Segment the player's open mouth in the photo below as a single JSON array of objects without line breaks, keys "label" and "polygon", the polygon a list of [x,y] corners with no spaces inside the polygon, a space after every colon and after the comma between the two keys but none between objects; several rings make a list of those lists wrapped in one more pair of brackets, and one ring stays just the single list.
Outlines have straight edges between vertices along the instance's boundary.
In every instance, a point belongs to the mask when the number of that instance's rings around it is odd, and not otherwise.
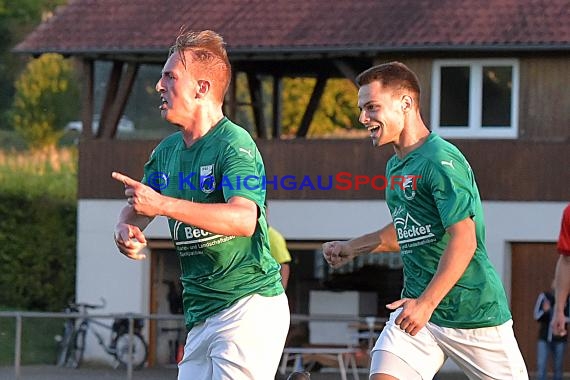
[{"label": "player's open mouth", "polygon": [[159,107],[160,110],[165,109],[168,103],[166,99],[162,97],[161,98],[161,103]]},{"label": "player's open mouth", "polygon": [[373,126],[368,128],[371,137],[375,137],[375,136],[380,129],[380,126]]}]

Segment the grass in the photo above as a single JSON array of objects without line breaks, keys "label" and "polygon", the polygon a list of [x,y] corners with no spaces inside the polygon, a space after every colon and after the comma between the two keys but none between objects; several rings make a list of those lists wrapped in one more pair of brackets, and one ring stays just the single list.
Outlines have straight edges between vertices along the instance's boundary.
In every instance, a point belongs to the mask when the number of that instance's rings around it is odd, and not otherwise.
[{"label": "grass", "polygon": [[40,151],[0,150],[0,192],[22,194],[27,194],[31,196],[44,195],[52,195],[62,199],[75,200],[77,192],[77,149],[72,147]]},{"label": "grass", "polygon": [[[61,334],[64,319],[46,318],[24,318],[22,326],[22,339],[21,362],[23,365],[40,364],[55,364],[57,343],[54,338],[57,334]],[[2,317],[0,320],[0,366],[14,365],[16,321],[15,318],[6,318]]]}]

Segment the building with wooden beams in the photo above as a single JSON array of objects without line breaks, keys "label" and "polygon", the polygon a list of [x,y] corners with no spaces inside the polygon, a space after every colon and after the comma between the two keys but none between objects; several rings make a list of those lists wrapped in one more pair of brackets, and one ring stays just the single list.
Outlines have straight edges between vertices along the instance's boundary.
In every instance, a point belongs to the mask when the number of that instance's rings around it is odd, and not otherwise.
[{"label": "building with wooden beams", "polygon": [[[251,129],[264,156],[268,177],[276,181],[267,186],[272,222],[287,238],[294,256],[292,284],[288,292],[293,312],[307,313],[308,290],[331,287],[335,276],[318,263],[320,242],[332,239],[344,239],[376,229],[390,220],[382,192],[370,185],[344,190],[334,187],[324,190],[298,185],[304,178],[328,180],[342,173],[374,177],[383,174],[391,149],[374,150],[367,139],[307,139],[312,120],[329,78],[354,78],[358,72],[374,64],[394,60],[403,61],[418,74],[423,91],[421,103],[424,119],[433,131],[451,140],[464,152],[476,174],[486,212],[488,253],[503,279],[512,307],[517,335],[530,370],[534,368],[535,323],[531,317],[535,296],[550,284],[556,258],[555,245],[563,208],[570,198],[570,9],[566,0],[472,0],[468,1],[438,0],[335,0],[166,1],[76,0],[58,10],[14,49],[18,53],[36,56],[51,51],[75,58],[82,70],[82,118],[84,127],[80,141],[77,298],[88,302],[103,296],[108,299],[108,311],[164,312],[165,282],[175,280],[167,223],[158,219],[147,229],[153,251],[149,260],[137,264],[118,255],[111,236],[118,212],[124,204],[122,188],[110,178],[111,171],[120,171],[136,178],[142,176],[142,168],[157,139],[115,139],[120,118],[124,115],[142,66],[155,68],[157,79],[170,47],[182,24],[191,29],[213,29],[224,36],[235,75],[246,75],[253,119]],[[281,80],[290,77],[308,77],[317,79],[294,138],[281,139]],[[349,278],[368,264],[348,269],[339,288],[379,291],[379,297],[392,297],[381,293],[389,284],[368,276],[368,286]],[[236,116],[239,106],[234,85],[224,108],[231,119]],[[156,363],[164,362],[158,345],[160,330],[150,331],[156,348],[151,359]],[[263,97],[261,77],[272,79],[273,96]],[[97,79],[96,66],[103,61],[109,67],[106,78]],[[91,128],[95,113],[101,114],[96,134]],[[280,181],[288,176],[298,181],[296,186]],[[102,82],[102,93],[98,108],[96,93]],[[270,118],[263,116],[266,108],[272,109]]]}]

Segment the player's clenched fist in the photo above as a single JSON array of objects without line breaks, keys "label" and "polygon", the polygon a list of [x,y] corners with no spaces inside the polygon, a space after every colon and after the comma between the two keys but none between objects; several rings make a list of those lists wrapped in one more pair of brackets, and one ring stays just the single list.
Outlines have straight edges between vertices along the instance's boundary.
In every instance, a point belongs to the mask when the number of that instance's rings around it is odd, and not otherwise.
[{"label": "player's clenched fist", "polygon": [[354,258],[354,251],[350,245],[345,242],[341,241],[333,241],[331,242],[327,242],[323,244],[322,249],[323,255],[328,264],[334,268],[337,268],[345,264],[350,261]]}]

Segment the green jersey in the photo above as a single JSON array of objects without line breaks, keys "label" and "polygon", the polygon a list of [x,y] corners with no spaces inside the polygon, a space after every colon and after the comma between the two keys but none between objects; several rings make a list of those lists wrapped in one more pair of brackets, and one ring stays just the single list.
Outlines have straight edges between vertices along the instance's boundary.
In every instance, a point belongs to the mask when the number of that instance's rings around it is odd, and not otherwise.
[{"label": "green jersey", "polygon": [[482,206],[474,175],[466,159],[456,147],[432,133],[422,145],[401,159],[394,155],[388,162],[386,172],[392,183],[386,190],[386,198],[396,231],[403,261],[404,279],[403,298],[418,298],[428,285],[437,270],[440,259],[448,243],[450,237],[445,229],[466,218],[472,218],[475,222],[477,246],[475,253],[465,272],[436,308],[430,321],[442,327],[463,328],[476,328],[500,325],[511,318],[505,293],[500,278],[488,258],[485,246],[485,229]]},{"label": "green jersey", "polygon": [[[283,293],[279,271],[279,266],[270,253],[264,203],[265,199],[265,189],[254,184],[266,174],[262,158],[254,142],[247,131],[224,118],[203,137],[189,147],[185,145],[181,131],[164,139],[154,150],[144,169],[143,182],[166,196],[201,203],[223,203],[235,196],[247,198],[256,203],[260,211],[253,237],[222,236],[169,218],[169,228],[181,264],[181,280],[183,287],[183,301],[186,325],[190,328],[195,324],[226,308],[245,296],[256,294],[274,296]],[[248,177],[255,180],[248,183]]]}]

